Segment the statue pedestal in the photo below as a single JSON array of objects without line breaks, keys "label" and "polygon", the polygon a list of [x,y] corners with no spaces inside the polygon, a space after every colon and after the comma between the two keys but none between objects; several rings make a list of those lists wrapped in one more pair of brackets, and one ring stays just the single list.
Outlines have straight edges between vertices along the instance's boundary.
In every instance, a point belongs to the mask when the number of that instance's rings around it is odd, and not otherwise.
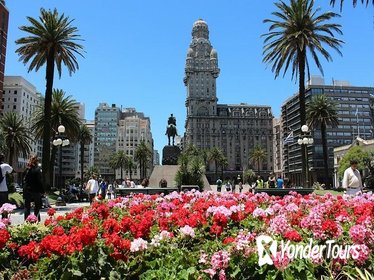
[{"label": "statue pedestal", "polygon": [[180,148],[177,146],[166,146],[163,148],[162,165],[177,165],[178,163],[178,158],[181,152]]}]

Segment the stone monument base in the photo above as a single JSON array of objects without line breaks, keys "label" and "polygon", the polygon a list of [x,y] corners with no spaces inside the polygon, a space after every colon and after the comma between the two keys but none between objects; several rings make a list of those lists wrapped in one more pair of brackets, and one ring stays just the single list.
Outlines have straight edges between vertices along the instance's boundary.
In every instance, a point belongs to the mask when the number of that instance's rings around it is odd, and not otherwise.
[{"label": "stone monument base", "polygon": [[163,148],[162,165],[177,165],[178,163],[178,158],[181,152],[180,148],[177,146],[166,146]]}]

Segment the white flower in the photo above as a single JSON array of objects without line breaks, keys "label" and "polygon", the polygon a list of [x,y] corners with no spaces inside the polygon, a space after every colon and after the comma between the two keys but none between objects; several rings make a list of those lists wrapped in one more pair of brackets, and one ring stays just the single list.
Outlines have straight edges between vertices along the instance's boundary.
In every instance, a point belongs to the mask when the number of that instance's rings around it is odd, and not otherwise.
[{"label": "white flower", "polygon": [[144,250],[147,249],[148,242],[147,241],[142,239],[143,238],[136,238],[138,239],[134,239],[131,243],[130,250],[132,252],[139,252]]}]

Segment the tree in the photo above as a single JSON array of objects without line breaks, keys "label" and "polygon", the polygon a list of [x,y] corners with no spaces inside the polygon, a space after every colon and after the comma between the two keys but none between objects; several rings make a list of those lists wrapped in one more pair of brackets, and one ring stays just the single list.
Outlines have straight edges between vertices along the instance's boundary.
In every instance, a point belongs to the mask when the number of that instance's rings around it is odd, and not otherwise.
[{"label": "tree", "polygon": [[89,167],[86,171],[86,172],[84,176],[86,181],[88,181],[89,178],[95,175],[95,176],[99,176],[100,174],[99,168],[95,166],[93,166]]},{"label": "tree", "polygon": [[137,166],[136,164],[131,157],[128,156],[127,162],[126,163],[126,167],[125,167],[128,172],[129,172],[130,180],[132,180],[132,174],[133,168],[134,170]]},{"label": "tree", "polygon": [[7,148],[5,140],[4,132],[2,130],[0,126],[0,153],[1,153],[5,154],[7,150]]},{"label": "tree", "polygon": [[82,124],[80,127],[78,136],[78,140],[80,145],[80,164],[81,182],[81,186],[83,186],[84,180],[84,146],[89,144],[92,143],[92,136],[91,132],[87,126],[88,125]]},{"label": "tree", "polygon": [[339,162],[338,174],[340,178],[343,178],[344,172],[346,169],[350,167],[350,161],[353,160],[357,160],[358,162],[358,169],[361,170],[365,169],[365,164],[370,158],[368,152],[364,151],[360,146],[356,145],[351,147]]},{"label": "tree", "polygon": [[[299,93],[300,121],[301,125],[306,124],[305,89],[305,70],[307,70],[309,77],[309,62],[307,53],[309,53],[317,67],[323,75],[323,69],[318,54],[320,54],[328,61],[332,61],[332,57],[324,47],[326,45],[338,52],[341,56],[340,48],[343,42],[335,37],[334,33],[342,35],[341,25],[333,23],[329,23],[330,20],[340,16],[336,13],[330,12],[319,14],[320,8],[314,9],[314,0],[291,0],[289,5],[282,1],[274,3],[279,10],[271,14],[278,19],[265,19],[263,23],[270,23],[269,32],[262,35],[264,38],[263,63],[272,64],[272,70],[277,78],[283,68],[283,77],[291,66],[292,72],[292,78],[299,78]],[[306,158],[305,153],[306,146],[302,145],[302,172],[304,179],[306,176]]]},{"label": "tree", "polygon": [[250,184],[256,180],[256,174],[252,169],[248,169],[243,172],[243,178],[244,182],[246,182]]},{"label": "tree", "polygon": [[20,153],[25,156],[30,153],[31,149],[30,142],[31,144],[32,139],[30,135],[29,129],[24,125],[22,117],[17,115],[15,112],[6,112],[0,120],[0,128],[3,134],[4,143],[7,148],[7,159],[10,164],[14,166],[14,162],[15,156]]},{"label": "tree", "polygon": [[140,170],[140,175],[141,179],[147,178],[146,177],[146,170],[149,164],[152,157],[152,152],[148,145],[143,141],[141,141],[139,145],[137,147],[134,154],[134,160],[138,162]]},{"label": "tree", "polygon": [[[44,108],[43,150],[42,166],[51,166],[50,159],[51,117],[52,94],[55,66],[60,78],[62,71],[62,65],[65,65],[70,75],[80,68],[77,61],[76,55],[82,56],[83,46],[77,43],[80,37],[77,33],[78,29],[72,25],[73,20],[71,20],[63,14],[60,15],[56,9],[48,11],[42,8],[40,12],[39,20],[28,16],[27,18],[31,25],[27,26],[21,26],[20,29],[30,35],[16,40],[16,44],[20,46],[16,51],[20,57],[20,59],[26,66],[29,62],[28,71],[37,71],[46,63],[46,84]],[[43,169],[43,182],[46,186],[50,186],[51,173],[51,169]]]},{"label": "tree", "polygon": [[[363,4],[365,4],[367,7],[370,3],[371,2],[374,6],[374,0],[370,1],[371,0],[363,0],[359,1]],[[335,5],[336,1],[337,0],[330,0],[330,4],[333,6]],[[353,6],[356,7],[358,1],[357,0],[353,0]],[[340,8],[342,9],[343,4],[344,0],[340,0]]]},{"label": "tree", "polygon": [[249,160],[253,162],[253,163],[257,163],[258,170],[258,174],[260,174],[260,169],[261,165],[260,165],[262,161],[266,160],[267,157],[266,152],[260,145],[256,145],[252,151],[251,152],[249,158]]},{"label": "tree", "polygon": [[[57,131],[58,126],[62,124],[66,127],[65,135],[73,142],[79,141],[79,134],[81,123],[79,115],[76,109],[77,102],[70,95],[66,96],[64,91],[60,89],[54,89],[53,91],[51,105],[51,114],[49,118],[50,123],[53,131]],[[35,109],[33,117],[33,124],[32,129],[35,133],[36,138],[39,139],[44,134],[45,126],[45,118],[46,118],[43,101]],[[50,168],[43,168],[43,171],[48,172],[49,176],[50,176],[49,181],[52,181],[53,175],[53,171],[56,153],[56,147],[52,145],[52,152],[49,159],[50,165],[46,165]],[[48,140],[49,145],[51,145],[51,141],[54,135]]]},{"label": "tree", "polygon": [[208,151],[208,157],[209,161],[214,161],[215,167],[215,178],[217,181],[218,175],[218,168],[220,163],[224,157],[222,150],[216,147],[214,147]]},{"label": "tree", "polygon": [[180,166],[177,172],[175,180],[178,186],[187,185],[198,185],[202,189],[204,184],[202,179],[205,172],[205,164],[203,154],[199,149],[192,145],[190,145],[183,151],[179,157],[178,162]]},{"label": "tree", "polygon": [[328,185],[329,181],[329,169],[328,162],[329,156],[327,144],[327,127],[337,127],[339,122],[338,121],[338,117],[336,109],[336,104],[329,98],[325,95],[317,95],[313,97],[308,105],[307,114],[308,123],[311,128],[319,128],[321,131],[323,151],[324,166],[323,166],[325,174],[325,184]]},{"label": "tree", "polygon": [[110,164],[111,168],[116,169],[118,169],[119,167],[121,174],[121,179],[123,179],[123,169],[126,168],[129,158],[122,149],[113,154],[110,160]]}]

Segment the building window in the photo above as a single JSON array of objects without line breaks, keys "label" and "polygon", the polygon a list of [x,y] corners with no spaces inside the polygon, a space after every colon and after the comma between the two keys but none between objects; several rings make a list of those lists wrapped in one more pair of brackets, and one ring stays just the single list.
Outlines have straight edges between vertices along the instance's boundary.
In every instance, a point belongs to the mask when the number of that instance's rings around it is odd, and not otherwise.
[{"label": "building window", "polygon": [[16,91],[15,89],[14,94],[17,95],[17,90]]},{"label": "building window", "polygon": [[13,109],[16,110],[16,105],[13,105]]}]

